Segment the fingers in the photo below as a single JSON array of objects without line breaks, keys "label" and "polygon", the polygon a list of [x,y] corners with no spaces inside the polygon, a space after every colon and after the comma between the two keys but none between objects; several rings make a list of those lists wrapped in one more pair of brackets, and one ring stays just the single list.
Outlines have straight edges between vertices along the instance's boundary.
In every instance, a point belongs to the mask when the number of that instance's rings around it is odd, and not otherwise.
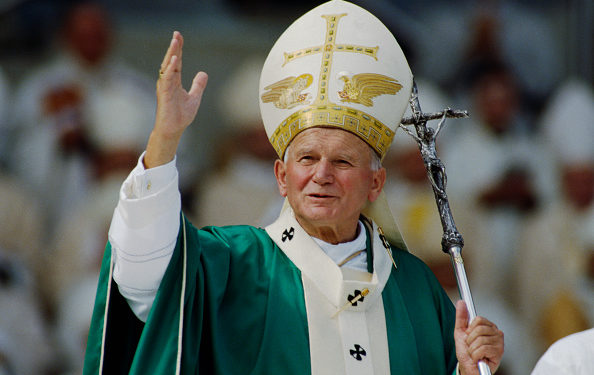
[{"label": "fingers", "polygon": [[476,317],[467,330],[466,342],[470,352],[475,352],[480,350],[480,348],[495,348],[496,350],[503,349],[503,332],[493,323],[482,317]]},{"label": "fingers", "polygon": [[487,319],[478,315],[471,323],[467,329],[468,336],[468,340],[473,340],[479,336],[486,335],[497,334],[499,331],[496,325]]},{"label": "fingers", "polygon": [[478,316],[468,323],[469,315],[465,302],[461,300],[456,303],[456,316],[454,337],[456,341],[457,353],[461,366],[466,366],[475,370],[478,361],[485,361],[493,371],[497,369],[503,355],[504,347],[504,341],[503,332],[499,330],[497,326],[486,318]]},{"label": "fingers", "polygon": [[177,49],[180,43],[175,41],[178,40],[177,36],[177,32],[174,32],[168,48],[161,64],[160,68],[160,72],[165,72],[166,69],[169,64],[170,61],[172,56],[175,55]]},{"label": "fingers", "polygon": [[464,340],[467,346],[467,353],[474,363],[482,360],[486,362],[493,372],[498,367],[504,352],[504,334],[496,325],[485,318],[477,316],[465,330],[466,336]]},{"label": "fingers", "polygon": [[177,73],[181,71],[181,61],[183,42],[183,37],[178,31],[174,31],[170,44],[162,62],[160,68],[160,77],[162,78],[169,72]]},{"label": "fingers", "polygon": [[177,67],[181,73],[182,65],[182,57],[183,51],[184,39],[180,32],[176,31],[174,31],[174,37],[177,37],[178,43],[179,43],[178,54],[177,53],[178,59],[178,65]]}]

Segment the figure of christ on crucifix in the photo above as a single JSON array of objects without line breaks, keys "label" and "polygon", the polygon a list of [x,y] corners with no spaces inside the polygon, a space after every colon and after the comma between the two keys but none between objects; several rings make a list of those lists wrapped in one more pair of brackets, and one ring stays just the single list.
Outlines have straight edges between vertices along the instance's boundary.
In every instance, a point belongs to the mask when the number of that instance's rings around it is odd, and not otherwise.
[{"label": "figure of christ on crucifix", "polygon": [[[428,178],[432,186],[443,230],[442,243],[442,250],[450,255],[461,298],[465,301],[471,322],[476,316],[476,312],[469,285],[461,252],[464,245],[464,241],[455,224],[446,192],[447,178],[444,164],[437,155],[436,146],[436,140],[447,118],[463,118],[468,117],[467,111],[457,111],[446,108],[442,112],[427,114],[422,112],[419,101],[416,83],[414,82],[410,100],[410,105],[412,113],[411,117],[403,119],[399,126],[403,130],[417,142],[427,173]],[[478,367],[480,375],[491,375],[491,370],[485,362],[479,360]],[[427,121],[441,119],[435,129],[427,125]],[[407,128],[406,125],[414,125],[416,133]]]}]

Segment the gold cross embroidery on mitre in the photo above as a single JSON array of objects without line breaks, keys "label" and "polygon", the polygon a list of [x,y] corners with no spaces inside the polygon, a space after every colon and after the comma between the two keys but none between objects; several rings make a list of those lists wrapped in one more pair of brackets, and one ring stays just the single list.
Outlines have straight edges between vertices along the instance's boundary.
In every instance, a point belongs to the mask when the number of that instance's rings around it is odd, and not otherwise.
[{"label": "gold cross embroidery on mitre", "polygon": [[377,52],[380,46],[369,47],[351,44],[335,44],[336,36],[339,20],[348,14],[344,14],[326,15],[321,16],[326,19],[326,35],[324,44],[318,46],[305,48],[291,52],[284,52],[284,59],[283,66],[292,61],[299,58],[316,54],[323,53],[322,57],[317,97],[314,104],[317,105],[325,104],[328,102],[326,92],[331,69],[334,52],[343,52],[360,53],[372,57],[377,61]]}]

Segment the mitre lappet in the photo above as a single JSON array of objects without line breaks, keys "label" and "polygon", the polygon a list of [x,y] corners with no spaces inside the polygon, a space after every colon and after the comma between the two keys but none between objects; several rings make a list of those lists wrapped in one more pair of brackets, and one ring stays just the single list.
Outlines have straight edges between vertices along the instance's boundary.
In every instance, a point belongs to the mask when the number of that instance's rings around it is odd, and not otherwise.
[{"label": "mitre lappet", "polygon": [[[409,102],[414,78],[397,40],[381,21],[364,9],[354,4],[340,0],[334,0],[316,7],[295,21],[279,38],[271,50],[264,64],[260,80],[259,94],[261,115],[271,144],[282,159],[288,146],[298,133],[312,127],[333,127],[353,133],[364,141],[383,159],[391,145],[394,135]],[[363,212],[383,227],[389,240],[396,245],[404,245],[383,194]]]}]

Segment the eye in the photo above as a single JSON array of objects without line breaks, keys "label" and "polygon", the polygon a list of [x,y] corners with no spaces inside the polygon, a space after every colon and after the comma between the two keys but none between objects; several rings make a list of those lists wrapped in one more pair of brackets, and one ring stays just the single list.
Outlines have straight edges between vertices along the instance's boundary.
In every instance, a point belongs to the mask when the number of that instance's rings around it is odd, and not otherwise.
[{"label": "eye", "polygon": [[354,165],[348,160],[344,159],[343,159],[339,159],[335,161],[335,164],[340,167],[350,167]]},{"label": "eye", "polygon": [[299,163],[304,164],[310,164],[314,162],[314,157],[310,155],[301,155],[297,160]]}]

